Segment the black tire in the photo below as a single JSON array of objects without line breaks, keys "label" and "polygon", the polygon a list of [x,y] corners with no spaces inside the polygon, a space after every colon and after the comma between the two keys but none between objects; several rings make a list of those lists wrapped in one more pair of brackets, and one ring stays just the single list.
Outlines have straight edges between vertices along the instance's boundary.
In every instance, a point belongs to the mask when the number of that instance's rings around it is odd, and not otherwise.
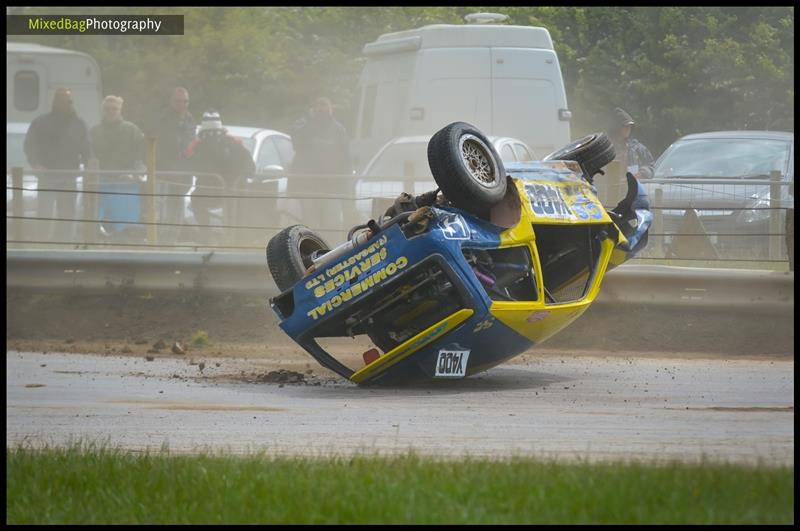
[{"label": "black tire", "polygon": [[470,124],[462,122],[454,122],[440,130],[430,139],[427,150],[428,161],[434,179],[444,195],[454,206],[479,215],[483,214],[503,199],[507,186],[506,173],[502,161],[491,142],[476,128]]},{"label": "black tire", "polygon": [[320,251],[328,251],[330,248],[322,238],[303,225],[294,225],[284,229],[271,238],[266,248],[266,256],[269,270],[275,283],[281,292],[285,291],[305,276],[306,271]]},{"label": "black tire", "polygon": [[615,152],[613,144],[606,134],[601,132],[592,134],[579,139],[567,145],[562,148],[547,155],[543,160],[570,160],[578,162],[586,176],[589,180],[605,166],[615,159]]}]

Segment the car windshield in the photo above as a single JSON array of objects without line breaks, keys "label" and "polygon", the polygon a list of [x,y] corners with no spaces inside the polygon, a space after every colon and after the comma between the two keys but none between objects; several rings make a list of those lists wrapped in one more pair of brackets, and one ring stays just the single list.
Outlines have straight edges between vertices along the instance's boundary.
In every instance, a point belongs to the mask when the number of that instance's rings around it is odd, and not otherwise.
[{"label": "car windshield", "polygon": [[401,144],[393,144],[386,149],[365,172],[366,175],[377,177],[404,177],[432,179],[432,175],[429,168],[427,157],[427,143],[405,143]]},{"label": "car windshield", "polygon": [[782,140],[733,138],[706,138],[679,141],[673,144],[656,164],[654,171],[654,178],[715,178],[767,178],[772,170],[779,170],[783,175],[787,173],[790,154],[790,143]]}]

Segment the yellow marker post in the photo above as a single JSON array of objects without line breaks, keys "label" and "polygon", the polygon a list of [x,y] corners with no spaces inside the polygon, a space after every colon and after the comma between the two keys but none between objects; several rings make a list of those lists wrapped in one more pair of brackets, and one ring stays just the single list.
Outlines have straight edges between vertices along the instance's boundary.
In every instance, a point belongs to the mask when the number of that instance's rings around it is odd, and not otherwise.
[{"label": "yellow marker post", "polygon": [[17,219],[13,219],[12,229],[13,239],[19,241],[23,240],[23,220],[18,218],[24,217],[23,190],[23,167],[12,167],[12,185],[14,188],[12,196],[12,213]]},{"label": "yellow marker post", "polygon": [[770,260],[779,260],[781,257],[782,245],[781,238],[779,235],[782,229],[780,225],[781,213],[780,207],[782,194],[780,182],[782,177],[780,171],[774,170],[770,172],[770,196],[769,205],[771,209],[769,217],[768,232],[770,234],[768,242],[768,255]]},{"label": "yellow marker post", "polygon": [[663,220],[663,209],[661,208],[663,204],[663,190],[660,184],[655,190],[653,202],[653,221],[651,227],[652,232],[661,235],[653,239],[653,242],[656,256],[663,256],[664,251]]},{"label": "yellow marker post", "polygon": [[[89,163],[83,177],[83,192],[96,192],[98,188],[97,162],[95,161]],[[87,220],[94,220],[98,219],[98,197],[93,193],[85,193],[83,197],[83,218]],[[95,223],[88,222],[83,224],[83,236],[85,244],[95,243],[97,233],[98,229]]]},{"label": "yellow marker post", "polygon": [[[615,159],[608,164],[604,169],[605,175],[597,175],[595,178],[595,185],[598,189],[598,195],[602,204],[610,208],[616,205],[616,203],[624,197],[624,191],[626,191],[627,183],[625,179],[625,171],[620,160]],[[625,181],[625,189],[623,189],[622,182]],[[602,195],[600,192],[602,185]]]},{"label": "yellow marker post", "polygon": [[145,190],[148,195],[146,199],[144,211],[145,221],[151,224],[147,226],[147,239],[148,243],[153,245],[157,244],[156,209],[155,187],[156,142],[156,138],[149,136],[145,138],[146,146],[146,162],[147,178]]}]

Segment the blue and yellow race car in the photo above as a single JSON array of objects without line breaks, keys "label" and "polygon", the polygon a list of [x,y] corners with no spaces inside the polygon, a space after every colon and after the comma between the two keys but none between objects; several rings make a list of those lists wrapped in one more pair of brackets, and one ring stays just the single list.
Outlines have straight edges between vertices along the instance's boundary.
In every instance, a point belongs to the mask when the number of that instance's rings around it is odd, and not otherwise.
[{"label": "blue and yellow race car", "polygon": [[[597,296],[604,274],[645,247],[652,217],[644,188],[628,173],[628,194],[614,209],[606,210],[597,198],[592,178],[615,157],[613,147],[604,133],[589,135],[545,157],[542,161],[504,165],[489,141],[476,127],[457,121],[440,130],[428,143],[428,159],[438,189],[419,196],[401,195],[383,217],[353,228],[346,243],[332,249],[319,236],[300,224],[286,228],[271,238],[266,251],[269,269],[281,293],[269,301],[283,330],[321,364],[357,384],[400,382],[423,378],[461,378],[482,372],[513,357],[546,340],[578,318]],[[363,336],[373,344],[354,365],[344,363],[318,344],[322,338]]]}]

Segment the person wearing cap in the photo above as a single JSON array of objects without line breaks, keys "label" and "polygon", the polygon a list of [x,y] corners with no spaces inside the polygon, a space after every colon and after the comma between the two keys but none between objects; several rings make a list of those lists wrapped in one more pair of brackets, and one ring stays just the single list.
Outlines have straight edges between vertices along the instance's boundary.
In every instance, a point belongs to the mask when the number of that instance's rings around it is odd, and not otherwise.
[{"label": "person wearing cap", "polygon": [[[240,139],[229,134],[223,126],[219,113],[208,110],[204,115],[196,139],[190,143],[185,152],[190,169],[195,172],[220,175],[222,181],[210,175],[198,175],[195,191],[191,200],[191,209],[199,225],[210,225],[210,210],[223,207],[223,197],[244,178],[255,174],[255,165],[252,156]],[[215,197],[194,197],[195,195],[213,196]]]},{"label": "person wearing cap", "polygon": [[653,172],[654,158],[646,146],[633,137],[632,133],[635,123],[631,115],[621,108],[617,107],[614,111],[611,125],[608,134],[614,144],[617,160],[621,160],[626,172],[632,173],[636,178],[652,178]]}]

